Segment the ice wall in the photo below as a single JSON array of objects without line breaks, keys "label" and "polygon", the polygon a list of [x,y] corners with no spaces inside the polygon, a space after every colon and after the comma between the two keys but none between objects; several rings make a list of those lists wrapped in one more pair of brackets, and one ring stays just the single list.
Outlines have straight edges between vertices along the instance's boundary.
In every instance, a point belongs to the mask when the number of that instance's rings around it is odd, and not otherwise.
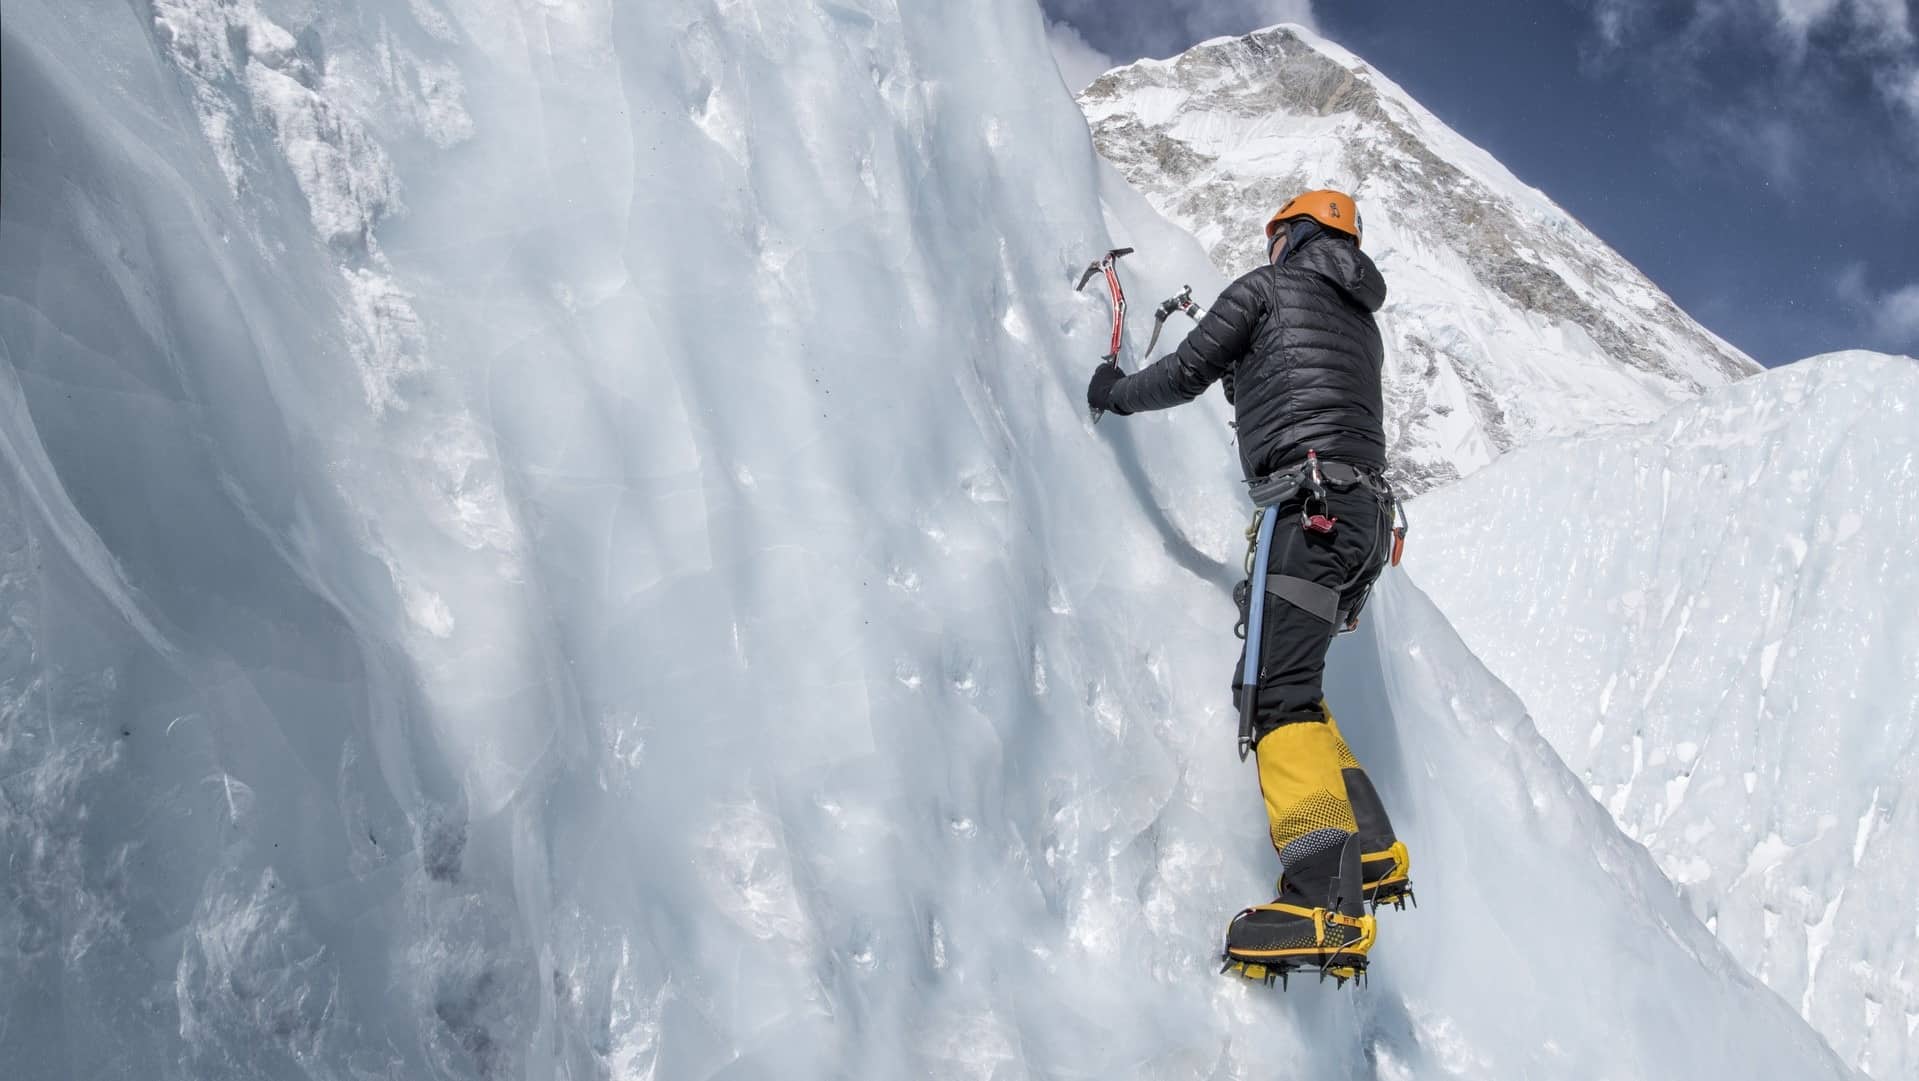
[{"label": "ice wall", "polygon": [[1548,738],[1629,833],[1644,842],[1736,956],[1808,1016],[1848,1060],[1878,1077],[1910,1077],[1919,1066],[1919,900],[1919,802],[1919,569],[1911,560],[1919,513],[1919,368],[1913,359],[1858,353],[1817,357],[1714,392],[1653,424],[1518,453],[1481,475],[1416,503],[1419,534],[1407,562],[1475,651],[1518,692]]},{"label": "ice wall", "polygon": [[456,3],[334,5],[162,0],[148,6],[8,0],[0,225],[0,600],[7,614],[0,663],[0,1054],[13,1078],[896,1078],[1655,1075],[1841,1076],[1812,1034],[1716,951],[1422,601],[1396,580],[1382,590],[1375,625],[1398,631],[1341,645],[1338,700],[1416,847],[1424,909],[1390,916],[1374,988],[1268,994],[1212,974],[1226,916],[1267,892],[1273,869],[1250,776],[1231,753],[1229,585],[1243,515],[1220,406],[1088,426],[1081,388],[1106,335],[1103,303],[1066,287],[1088,257],[1118,241],[1142,247],[1138,296],[1212,288],[1201,253],[1102,172],[1028,5]]}]

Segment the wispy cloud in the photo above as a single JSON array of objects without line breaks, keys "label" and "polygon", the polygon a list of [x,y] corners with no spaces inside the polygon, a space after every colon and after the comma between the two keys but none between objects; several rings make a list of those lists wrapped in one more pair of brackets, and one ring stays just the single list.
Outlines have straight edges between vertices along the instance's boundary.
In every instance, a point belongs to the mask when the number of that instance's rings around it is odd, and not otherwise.
[{"label": "wispy cloud", "polygon": [[1910,134],[1915,140],[1919,140],[1919,60],[1909,57],[1907,63],[1892,65],[1878,74],[1877,80],[1881,93],[1900,110],[1913,125]]},{"label": "wispy cloud", "polygon": [[1919,354],[1919,281],[1884,290],[1875,289],[1869,280],[1867,269],[1863,264],[1852,264],[1841,273],[1834,286],[1834,292],[1840,303],[1854,311],[1869,329],[1871,344],[1879,348]]},{"label": "wispy cloud", "polygon": [[1676,147],[1675,157],[1695,164],[1751,170],[1766,181],[1789,191],[1833,179],[1827,158],[1837,131],[1850,132],[1850,149],[1862,152],[1853,164],[1852,185],[1891,200],[1909,200],[1912,170],[1919,165],[1919,40],[1908,0],[1587,0],[1593,33],[1582,56],[1589,68],[1601,71],[1625,69],[1663,91],[1676,115],[1691,128],[1698,145]]},{"label": "wispy cloud", "polygon": [[1687,4],[1666,0],[1588,0],[1600,51],[1648,54],[1671,78],[1683,80],[1697,76],[1694,67],[1720,49],[1756,39],[1775,64],[1772,73],[1783,82],[1801,79],[1818,67],[1838,63],[1865,70],[1886,103],[1901,110],[1907,120],[1919,125],[1919,47],[1909,0],[1695,0]]},{"label": "wispy cloud", "polygon": [[1116,0],[1042,0],[1042,7],[1050,22],[1067,24],[1096,49],[1126,63],[1143,56],[1167,57],[1211,37],[1242,34],[1275,23],[1294,22],[1316,30],[1312,0],[1153,0],[1149,2],[1120,2]]},{"label": "wispy cloud", "polygon": [[1048,21],[1047,26],[1048,40],[1062,77],[1068,87],[1076,93],[1106,71],[1118,65],[1113,58],[1090,45],[1082,35],[1070,25],[1059,21]]},{"label": "wispy cloud", "polygon": [[1797,185],[1804,140],[1790,121],[1765,114],[1765,108],[1749,102],[1742,106],[1732,108],[1708,121],[1714,131],[1716,144],[1740,146],[1745,159],[1774,185],[1789,189]]},{"label": "wispy cloud", "polygon": [[1633,8],[1631,3],[1618,0],[1599,0],[1594,6],[1593,14],[1595,28],[1599,36],[1601,46],[1607,50],[1619,48],[1625,41]]},{"label": "wispy cloud", "polygon": [[1204,0],[1181,0],[1175,7],[1180,8],[1189,27],[1199,40],[1224,34],[1240,34],[1276,23],[1295,23],[1317,30],[1311,0],[1225,0],[1221,3]]}]

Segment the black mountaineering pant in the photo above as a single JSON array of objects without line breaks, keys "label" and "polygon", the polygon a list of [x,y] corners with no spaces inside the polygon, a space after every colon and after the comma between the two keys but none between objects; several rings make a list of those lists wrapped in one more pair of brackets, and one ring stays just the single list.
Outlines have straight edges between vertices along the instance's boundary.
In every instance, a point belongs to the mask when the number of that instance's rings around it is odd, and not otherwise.
[{"label": "black mountaineering pant", "polygon": [[[1392,545],[1390,506],[1364,485],[1327,491],[1327,508],[1337,523],[1330,535],[1301,528],[1302,493],[1296,492],[1265,512],[1277,515],[1269,552],[1261,638],[1261,660],[1252,725],[1255,755],[1273,843],[1284,867],[1278,902],[1358,916],[1365,903],[1404,888],[1406,859],[1375,790],[1339,730],[1321,694],[1325,661],[1334,631],[1350,622],[1389,558]],[[1235,706],[1243,704],[1242,671],[1234,673]]]},{"label": "black mountaineering pant", "polygon": [[[1300,528],[1299,512],[1305,494],[1298,492],[1266,512],[1278,515],[1269,556],[1268,573],[1306,580],[1320,590],[1302,587],[1287,598],[1269,593],[1265,602],[1254,738],[1291,719],[1319,718],[1325,660],[1336,623],[1342,628],[1382,571],[1392,549],[1391,518],[1374,493],[1362,485],[1344,491],[1327,491],[1327,501],[1337,522],[1333,534],[1312,533]],[[1233,676],[1234,704],[1241,706],[1244,655]]]}]

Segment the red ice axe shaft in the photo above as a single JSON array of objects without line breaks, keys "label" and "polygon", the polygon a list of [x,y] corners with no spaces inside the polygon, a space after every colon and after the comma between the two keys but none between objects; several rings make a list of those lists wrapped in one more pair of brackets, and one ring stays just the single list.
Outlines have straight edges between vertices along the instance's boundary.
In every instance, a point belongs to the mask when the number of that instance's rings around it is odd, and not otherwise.
[{"label": "red ice axe shaft", "polygon": [[1133,252],[1131,247],[1111,249],[1098,260],[1088,265],[1076,286],[1076,291],[1082,290],[1095,273],[1103,273],[1111,295],[1113,315],[1109,348],[1109,352],[1102,358],[1103,362],[1116,362],[1121,346],[1127,302],[1116,268],[1118,259]]},{"label": "red ice axe shaft", "polygon": [[[1131,247],[1112,249],[1085,269],[1075,288],[1076,292],[1082,290],[1095,273],[1103,273],[1111,295],[1112,307],[1112,325],[1108,352],[1102,359],[1102,363],[1116,363],[1121,348],[1127,303],[1117,271],[1117,259],[1134,252]],[[1094,408],[1091,413],[1091,420],[1096,424],[1105,411]]]}]

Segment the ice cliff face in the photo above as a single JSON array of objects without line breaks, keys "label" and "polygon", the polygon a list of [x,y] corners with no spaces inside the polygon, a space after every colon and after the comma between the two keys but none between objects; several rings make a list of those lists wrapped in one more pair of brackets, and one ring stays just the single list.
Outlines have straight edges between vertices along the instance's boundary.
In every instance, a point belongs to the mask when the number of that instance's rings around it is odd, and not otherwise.
[{"label": "ice cliff face", "polygon": [[1405,579],[1387,580],[1366,633],[1341,643],[1331,690],[1416,851],[1422,909],[1390,915],[1372,988],[1268,994],[1213,975],[1217,937],[1234,908],[1266,896],[1274,869],[1251,776],[1231,752],[1229,571],[1243,512],[1218,406],[1088,427],[1080,396],[1106,313],[1067,285],[1089,254],[1125,240],[1155,253],[1142,290],[1206,284],[1204,256],[1101,169],[1028,5],[489,3],[7,3],[0,265],[0,1050],[8,1078],[648,1078],[1403,1077],[1846,1076],[1816,1035],[1723,952]]},{"label": "ice cliff face", "polygon": [[1516,445],[1609,422],[1651,420],[1675,402],[1758,369],[1751,360],[1692,321],[1646,278],[1539,192],[1525,185],[1353,55],[1298,28],[1281,26],[1239,38],[1209,41],[1167,61],[1139,61],[1098,78],[1079,95],[1100,151],[1169,218],[1194,232],[1229,279],[1264,262],[1263,222],[1276,208],[1303,190],[1333,185],[1357,195],[1365,225],[1365,246],[1382,267],[1390,292],[1381,320],[1388,344],[1389,443],[1397,475],[1414,492],[1471,471]]},{"label": "ice cliff face", "polygon": [[1919,1067],[1919,866],[1919,571],[1911,551],[1919,514],[1919,363],[1857,352],[1814,358],[1714,392],[1647,426],[1527,449],[1414,505],[1421,531],[1407,562],[1478,655],[1519,694],[1545,736],[1630,834],[1644,843],[1732,952],[1812,1021],[1848,1061],[1880,1078],[1911,1077]]}]

